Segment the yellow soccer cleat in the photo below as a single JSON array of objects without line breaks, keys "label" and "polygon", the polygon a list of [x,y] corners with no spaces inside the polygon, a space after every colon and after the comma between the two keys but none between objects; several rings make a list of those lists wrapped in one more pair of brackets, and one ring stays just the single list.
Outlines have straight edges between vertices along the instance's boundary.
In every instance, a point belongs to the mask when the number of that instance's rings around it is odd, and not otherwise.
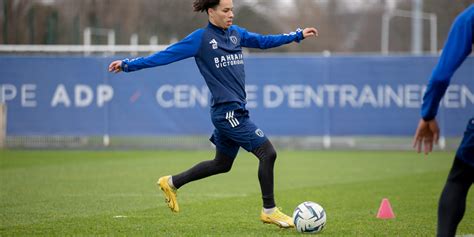
[{"label": "yellow soccer cleat", "polygon": [[179,212],[179,206],[177,200],[177,191],[176,189],[171,187],[168,182],[171,176],[164,176],[160,178],[159,179],[157,183],[157,184],[163,192],[165,197],[165,201],[170,209],[174,212]]},{"label": "yellow soccer cleat", "polygon": [[261,221],[265,223],[272,224],[274,224],[282,228],[287,228],[294,227],[294,224],[292,218],[281,212],[280,208],[275,208],[274,212],[271,214],[265,214],[262,209],[262,211],[260,217]]}]

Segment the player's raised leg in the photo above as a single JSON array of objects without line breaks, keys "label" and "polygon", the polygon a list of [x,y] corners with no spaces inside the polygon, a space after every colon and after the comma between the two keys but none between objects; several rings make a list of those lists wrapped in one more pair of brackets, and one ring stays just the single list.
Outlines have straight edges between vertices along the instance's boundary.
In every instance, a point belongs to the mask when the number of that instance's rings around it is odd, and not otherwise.
[{"label": "player's raised leg", "polygon": [[[160,188],[164,194],[166,203],[167,203],[169,208],[174,212],[179,212],[179,208],[177,200],[177,189],[186,184],[190,182],[218,174],[223,173],[230,171],[237,152],[232,156],[227,155],[219,150],[216,150],[216,154],[214,159],[201,162],[189,169],[179,174],[172,176],[166,176],[162,177],[158,180],[158,184]],[[232,149],[237,151],[238,147],[236,149]]]}]

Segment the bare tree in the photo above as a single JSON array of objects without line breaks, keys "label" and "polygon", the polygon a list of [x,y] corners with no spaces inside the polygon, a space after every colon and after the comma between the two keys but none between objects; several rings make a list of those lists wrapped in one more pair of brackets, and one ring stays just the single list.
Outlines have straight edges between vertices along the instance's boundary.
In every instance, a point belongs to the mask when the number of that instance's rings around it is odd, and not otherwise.
[{"label": "bare tree", "polygon": [[32,1],[26,0],[3,0],[2,4],[3,6],[3,12],[2,27],[2,31],[3,37],[1,37],[2,43],[17,43],[15,42],[27,43],[28,39],[27,33],[23,29],[27,28],[27,14],[33,3]]},{"label": "bare tree", "polygon": [[[81,44],[83,40],[83,32],[86,27],[113,29],[116,33],[116,44],[129,44],[131,34],[138,34],[140,44],[147,44],[151,36],[158,36],[159,43],[166,44],[173,40],[181,39],[196,29],[207,25],[207,15],[203,13],[194,13],[191,0],[136,0],[132,2],[128,0],[61,0],[49,1],[49,5],[42,0],[2,0],[0,8],[0,43],[7,44]],[[396,3],[396,8],[411,11],[412,0],[399,0],[395,2],[386,0],[296,0],[283,2],[275,0],[234,0],[236,18],[235,23],[251,31],[266,34],[273,34],[292,31],[298,27],[316,26],[320,32],[320,37],[315,40],[309,40],[300,45],[292,44],[270,50],[270,52],[321,52],[327,50],[334,52],[380,52],[381,17],[389,3]],[[423,11],[438,14],[438,48],[441,48],[454,17],[471,4],[472,0],[447,1],[443,0],[424,1]],[[409,18],[395,18],[391,22],[390,51],[410,52],[411,22]],[[424,39],[425,51],[429,46],[428,27],[424,27]],[[106,43],[105,37],[94,37],[93,43]]]}]

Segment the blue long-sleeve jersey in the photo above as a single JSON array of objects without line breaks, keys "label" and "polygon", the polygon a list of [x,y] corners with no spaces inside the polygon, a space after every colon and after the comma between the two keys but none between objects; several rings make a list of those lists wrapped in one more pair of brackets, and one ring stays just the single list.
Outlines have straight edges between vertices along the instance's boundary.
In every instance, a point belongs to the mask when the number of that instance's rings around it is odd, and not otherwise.
[{"label": "blue long-sleeve jersey", "polygon": [[437,64],[432,73],[425,95],[424,94],[421,115],[425,121],[433,120],[438,112],[439,104],[449,85],[452,76],[465,59],[472,51],[472,47],[474,36],[474,3],[457,17],[451,28],[441,56]]},{"label": "blue long-sleeve jersey", "polygon": [[266,49],[294,42],[298,42],[304,38],[301,30],[287,34],[273,35],[260,35],[234,25],[224,30],[210,23],[206,27],[195,31],[180,41],[164,50],[146,57],[140,57],[132,60],[126,59],[122,61],[122,70],[126,72],[130,72],[146,68],[169,64],[190,57],[194,57],[197,65],[212,95],[211,102],[211,106],[227,102],[237,102],[245,104],[246,102],[244,62],[242,51],[242,47]]}]

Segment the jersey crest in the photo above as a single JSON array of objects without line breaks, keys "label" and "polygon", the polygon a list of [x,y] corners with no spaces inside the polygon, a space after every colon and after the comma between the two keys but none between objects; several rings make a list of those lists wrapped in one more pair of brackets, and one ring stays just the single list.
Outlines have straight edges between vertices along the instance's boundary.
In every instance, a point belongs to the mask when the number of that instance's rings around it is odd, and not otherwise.
[{"label": "jersey crest", "polygon": [[233,44],[237,44],[237,40],[238,41],[236,36],[230,36],[230,39]]}]

